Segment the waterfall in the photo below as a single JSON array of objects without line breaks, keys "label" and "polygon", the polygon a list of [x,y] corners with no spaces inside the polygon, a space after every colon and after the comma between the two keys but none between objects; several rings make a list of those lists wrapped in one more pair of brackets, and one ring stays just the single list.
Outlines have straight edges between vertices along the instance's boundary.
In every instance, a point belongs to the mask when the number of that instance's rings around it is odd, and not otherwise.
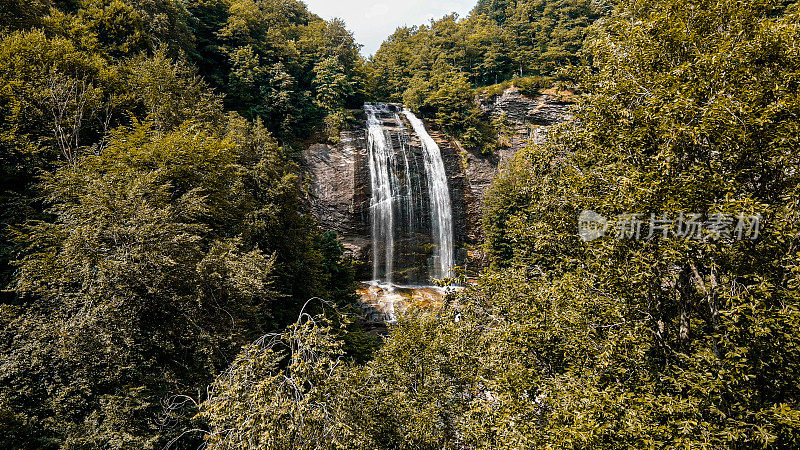
[{"label": "waterfall", "polygon": [[372,236],[373,282],[392,286],[394,282],[427,282],[430,277],[440,278],[451,276],[454,263],[453,250],[453,226],[450,195],[441,150],[426,130],[422,121],[407,110],[401,111],[413,130],[409,132],[396,106],[378,103],[364,105],[367,120],[368,159],[371,189],[370,214]]},{"label": "waterfall", "polygon": [[411,124],[415,132],[421,139],[424,154],[425,168],[428,180],[433,237],[436,250],[435,258],[437,271],[434,276],[440,278],[452,276],[452,271],[454,266],[453,229],[451,202],[446,173],[440,148],[426,130],[422,121],[407,109],[403,111]]},{"label": "waterfall", "polygon": [[380,280],[382,261],[385,269],[385,282],[390,285],[392,280],[394,253],[394,214],[392,186],[389,166],[394,160],[394,151],[387,141],[387,137],[382,122],[379,117],[381,110],[373,105],[365,105],[365,110],[367,114],[370,177],[372,193],[370,205],[371,214],[373,262],[373,280]]}]

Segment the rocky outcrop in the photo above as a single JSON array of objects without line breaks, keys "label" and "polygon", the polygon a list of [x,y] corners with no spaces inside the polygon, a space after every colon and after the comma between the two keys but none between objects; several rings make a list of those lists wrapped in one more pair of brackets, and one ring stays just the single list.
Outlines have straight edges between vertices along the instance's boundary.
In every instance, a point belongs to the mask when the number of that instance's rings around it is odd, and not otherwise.
[{"label": "rocky outcrop", "polygon": [[549,127],[570,119],[569,109],[570,103],[559,99],[553,94],[546,93],[535,98],[528,98],[515,88],[511,88],[494,98],[479,98],[478,103],[483,112],[492,119],[504,116],[510,132],[505,146],[488,155],[482,153],[474,149],[459,148],[461,159],[461,172],[458,176],[463,179],[465,212],[467,219],[467,237],[465,241],[470,245],[468,263],[479,266],[483,265],[483,256],[478,247],[483,241],[481,219],[486,195],[498,172],[506,161],[510,160],[519,150],[529,145],[542,143],[546,138]]},{"label": "rocky outcrop", "polygon": [[475,151],[465,150],[465,173],[477,204],[472,206],[481,206],[488,188],[505,161],[511,159],[517,151],[531,144],[540,144],[545,140],[548,127],[570,120],[569,107],[570,103],[558,99],[552,94],[544,94],[534,98],[528,98],[514,87],[493,98],[479,98],[478,103],[482,111],[492,118],[498,118],[504,115],[511,130],[510,140],[504,148],[499,149],[491,155],[485,155]]},{"label": "rocky outcrop", "polygon": [[491,98],[479,98],[478,103],[482,110],[495,118],[504,113],[510,121],[516,124],[528,124],[536,126],[549,126],[569,120],[568,102],[562,100],[554,93],[546,93],[534,98],[525,97],[517,88],[510,88],[498,96]]},{"label": "rocky outcrop", "polygon": [[337,232],[345,247],[358,259],[364,259],[370,243],[369,212],[370,186],[370,176],[367,164],[367,142],[364,130],[354,129],[340,133],[340,143],[336,145],[318,143],[310,145],[303,154],[304,172],[311,212],[324,229]]}]

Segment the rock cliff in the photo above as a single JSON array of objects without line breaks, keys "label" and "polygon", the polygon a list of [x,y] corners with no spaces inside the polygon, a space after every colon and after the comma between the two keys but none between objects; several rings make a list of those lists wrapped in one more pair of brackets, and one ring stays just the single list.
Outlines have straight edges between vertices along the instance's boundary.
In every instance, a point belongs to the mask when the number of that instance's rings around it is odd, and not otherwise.
[{"label": "rock cliff", "polygon": [[305,176],[311,213],[318,221],[324,229],[337,231],[346,249],[359,259],[368,257],[365,253],[370,241],[369,215],[370,177],[367,161],[367,141],[364,129],[353,129],[341,133],[339,144],[335,145],[318,143],[310,145],[303,154],[303,172]]},{"label": "rock cliff", "polygon": [[[516,89],[510,89],[497,97],[477,99],[480,107],[490,118],[504,116],[511,133],[507,145],[490,155],[464,148],[455,140],[428,124],[429,133],[439,145],[447,173],[451,196],[457,253],[456,263],[475,270],[482,264],[480,252],[476,250],[482,240],[480,221],[485,195],[493,180],[505,161],[530,142],[540,143],[546,138],[547,127],[569,119],[569,105],[549,93],[528,99]],[[357,127],[341,132],[339,143],[335,145],[318,143],[309,145],[303,156],[305,178],[311,212],[324,228],[338,232],[345,247],[358,259],[367,263],[371,256],[370,247],[371,243],[369,210],[371,193],[366,130]],[[418,140],[412,139],[407,143],[412,150],[420,148]]]}]

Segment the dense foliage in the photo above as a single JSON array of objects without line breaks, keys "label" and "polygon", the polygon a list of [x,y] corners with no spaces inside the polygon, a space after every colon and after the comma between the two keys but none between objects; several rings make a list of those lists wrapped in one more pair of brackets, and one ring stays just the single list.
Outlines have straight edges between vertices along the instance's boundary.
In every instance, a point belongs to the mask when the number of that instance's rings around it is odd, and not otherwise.
[{"label": "dense foliage", "polygon": [[583,53],[583,43],[588,27],[610,10],[610,3],[575,0],[543,1],[493,1],[480,1],[468,18],[460,19],[455,15],[446,16],[427,25],[400,28],[386,41],[372,58],[370,69],[377,82],[372,88],[379,97],[401,99],[409,80],[416,76],[424,79],[441,65],[445,65],[455,71],[463,73],[471,86],[484,86],[498,83],[514,77],[541,76],[553,76],[567,66],[580,64]]},{"label": "dense foliage", "polygon": [[[217,383],[203,411],[209,421],[212,448],[228,448],[246,440],[267,448],[306,447],[321,448],[797,448],[800,444],[800,314],[798,293],[800,150],[799,134],[800,20],[796,4],[772,1],[656,0],[622,3],[611,17],[591,29],[592,66],[584,69],[582,96],[573,121],[552,131],[548,143],[521,151],[493,186],[485,214],[486,246],[493,264],[476,284],[451,297],[450,304],[438,310],[414,311],[399,322],[373,360],[364,366],[341,363],[328,326],[306,320],[281,338],[289,350],[293,364],[284,373],[274,368],[276,344],[252,346]],[[759,238],[738,240],[735,233],[686,237],[643,234],[641,239],[607,237],[584,243],[578,236],[578,216],[587,209],[611,218],[626,213],[699,213],[708,221],[715,214],[762,215]],[[234,415],[225,403],[241,398],[262,414]],[[257,373],[264,384],[253,385],[248,377]]]},{"label": "dense foliage", "polygon": [[[358,47],[340,22],[326,22],[309,13],[303,3],[293,0],[145,1],[135,0],[25,1],[0,1],[0,284],[0,448],[158,448],[183,432],[198,409],[184,399],[195,398],[232,360],[243,344],[293,321],[304,302],[313,295],[344,303],[351,299],[353,275],[335,235],[323,233],[305,213],[295,144],[328,115],[337,119],[362,93]],[[198,435],[181,444],[197,447]]]},{"label": "dense foliage", "polygon": [[[323,22],[294,0],[205,0],[189,3],[169,0],[0,0],[0,200],[2,207],[0,330],[0,448],[317,448],[336,449],[667,448],[795,448],[800,446],[800,93],[800,10],[797,3],[774,0],[656,0],[619,2],[610,16],[601,3],[481,1],[466,21],[449,17],[419,29],[400,29],[365,68],[350,36],[339,22]],[[333,233],[322,233],[304,211],[294,143],[321,122],[332,135],[369,83],[377,96],[403,100],[464,141],[479,145],[494,131],[475,108],[473,88],[518,76],[550,76],[571,65],[581,92],[572,121],[552,129],[546,143],[520,151],[498,176],[487,199],[483,225],[491,267],[439,307],[410,308],[379,347],[340,312],[351,296],[352,272]],[[737,240],[736,233],[686,235],[621,233],[586,242],[578,235],[579,215],[588,209],[611,219],[625,213],[688,215],[761,217],[758,238]],[[540,79],[515,82],[534,90]]]},{"label": "dense foliage", "polygon": [[548,87],[559,77],[564,77],[570,67],[580,64],[585,57],[583,42],[589,26],[609,11],[609,4],[589,0],[527,1],[480,1],[468,17],[461,20],[454,14],[418,27],[401,27],[386,41],[372,58],[368,67],[370,95],[401,102],[422,114],[451,135],[457,137],[466,148],[490,152],[496,143],[497,130],[475,105],[474,97],[482,92],[473,88],[494,85],[512,79],[530,95],[541,88]]},{"label": "dense foliage", "polygon": [[311,14],[301,2],[285,0],[202,0],[188,6],[193,18],[191,22],[198,43],[193,59],[213,86],[226,93],[226,105],[249,118],[260,117],[271,131],[281,138],[286,139],[306,134],[327,115],[340,113],[344,107],[360,107],[363,97],[362,62],[358,54],[359,48],[342,22],[337,20],[326,22]]}]

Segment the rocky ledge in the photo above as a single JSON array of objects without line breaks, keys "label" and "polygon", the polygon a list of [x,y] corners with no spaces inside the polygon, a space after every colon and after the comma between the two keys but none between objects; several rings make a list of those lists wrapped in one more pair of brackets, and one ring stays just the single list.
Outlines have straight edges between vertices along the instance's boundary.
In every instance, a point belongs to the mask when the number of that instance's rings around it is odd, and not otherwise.
[{"label": "rocky ledge", "polygon": [[386,286],[365,282],[360,285],[357,292],[361,300],[361,304],[367,321],[374,324],[391,323],[400,315],[411,309],[417,308],[428,309],[442,305],[447,292],[444,288],[421,286]]}]

